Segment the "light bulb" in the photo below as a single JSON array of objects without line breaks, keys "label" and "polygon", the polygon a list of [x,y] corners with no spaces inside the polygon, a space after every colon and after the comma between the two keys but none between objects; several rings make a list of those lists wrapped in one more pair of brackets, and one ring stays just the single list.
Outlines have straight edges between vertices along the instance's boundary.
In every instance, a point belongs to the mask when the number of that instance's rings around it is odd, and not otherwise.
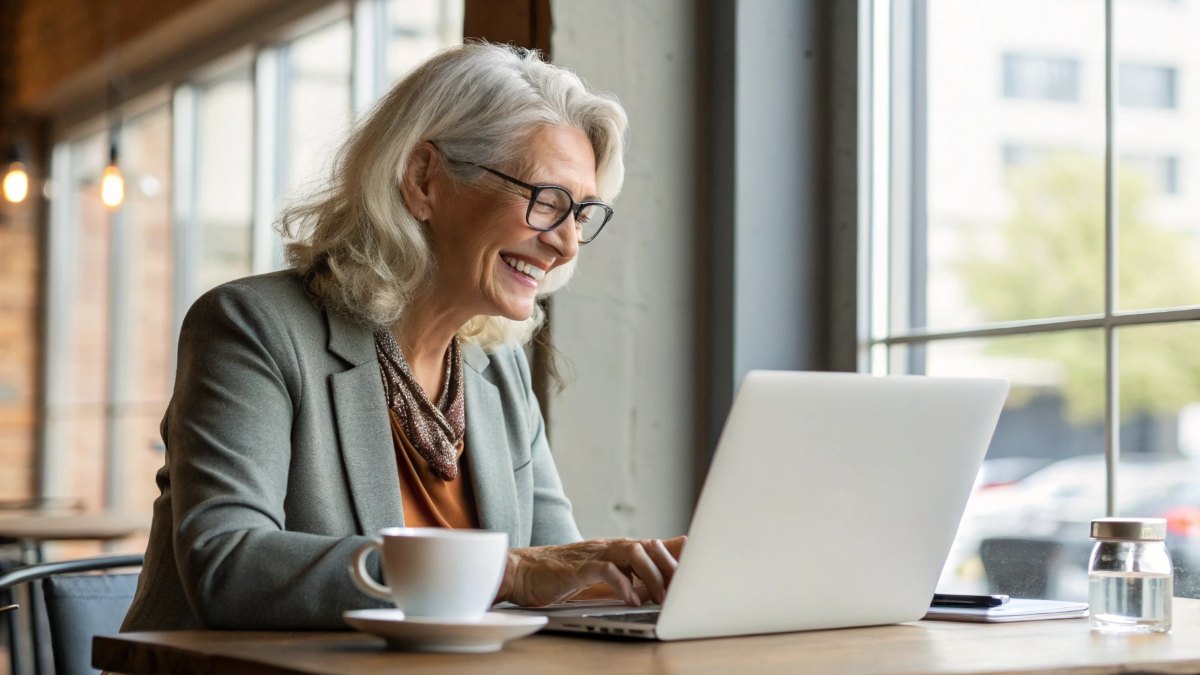
[{"label": "light bulb", "polygon": [[11,203],[18,203],[23,201],[28,194],[29,182],[28,176],[24,166],[21,162],[14,162],[9,165],[6,175],[3,180],[3,192],[6,199]]},{"label": "light bulb", "polygon": [[103,171],[101,179],[101,199],[104,205],[111,209],[116,209],[122,204],[125,194],[124,178],[118,166],[112,162]]}]

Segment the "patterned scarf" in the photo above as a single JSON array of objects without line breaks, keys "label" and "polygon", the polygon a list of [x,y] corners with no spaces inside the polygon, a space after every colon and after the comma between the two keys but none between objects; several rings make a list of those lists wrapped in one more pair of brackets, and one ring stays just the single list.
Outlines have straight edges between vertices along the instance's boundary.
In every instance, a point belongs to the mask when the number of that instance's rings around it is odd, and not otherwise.
[{"label": "patterned scarf", "polygon": [[445,387],[437,404],[432,403],[418,384],[390,330],[384,329],[373,334],[388,406],[397,416],[408,439],[438,477],[447,481],[454,480],[458,473],[458,446],[465,432],[465,401],[461,350],[457,335],[451,342],[446,359]]}]

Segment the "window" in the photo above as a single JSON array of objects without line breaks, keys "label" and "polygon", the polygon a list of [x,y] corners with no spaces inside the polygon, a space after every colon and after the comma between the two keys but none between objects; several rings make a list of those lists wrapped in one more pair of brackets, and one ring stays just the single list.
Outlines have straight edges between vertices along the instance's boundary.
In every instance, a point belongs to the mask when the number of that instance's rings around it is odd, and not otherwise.
[{"label": "window", "polygon": [[[1110,22],[1104,4],[1053,0],[1037,4],[1036,17],[1004,0],[877,0],[872,3],[871,156],[872,214],[863,223],[870,264],[861,368],[875,373],[1006,376],[1013,386],[939,586],[942,590],[1085,599],[1089,520],[1106,515],[1165,516],[1176,567],[1176,594],[1200,596],[1200,558],[1189,554],[1200,535],[1190,518],[1200,513],[1200,425],[1200,353],[1190,346],[1200,333],[1200,188],[1186,170],[1199,152],[1188,130],[1200,124],[1200,112],[1177,106],[1200,62],[1191,37],[1200,31],[1200,5],[1115,1]],[[1128,63],[1124,55],[1150,52],[1177,66],[1119,70],[1121,105],[1108,114],[1106,63]],[[1175,108],[1177,113],[1149,125],[1137,107]],[[1073,101],[1073,106],[1002,105],[1006,99]],[[985,76],[1002,62],[1003,84],[997,88]]]},{"label": "window", "polygon": [[192,291],[183,303],[188,304],[204,291],[226,281],[250,274],[252,270],[252,202],[254,142],[254,84],[250,68],[246,66],[195,86],[192,168],[182,179],[190,177],[193,182],[192,197],[186,208],[191,211],[188,226],[196,232],[188,243],[195,245],[187,254],[196,257],[195,280],[190,284]]},{"label": "window", "polygon": [[1005,53],[1003,57],[1003,95],[1008,98],[1074,102],[1080,100],[1080,63],[1073,58],[1014,53]]},{"label": "window", "polygon": [[282,110],[285,121],[285,141],[279,148],[283,160],[285,190],[306,193],[325,182],[332,167],[332,156],[337,144],[347,133],[351,120],[351,27],[349,21],[340,21],[295,40],[285,50],[287,65],[284,89],[287,101]]},{"label": "window", "polygon": [[382,63],[382,89],[386,89],[429,54],[447,44],[454,44],[462,41],[463,23],[463,3],[459,0],[427,0],[415,3],[410,0],[389,0],[386,4],[385,32],[381,41],[386,51]]},{"label": "window", "polygon": [[111,352],[109,398],[112,402],[111,410],[108,471],[113,501],[125,506],[150,503],[158,496],[157,486],[142,478],[153,474],[162,464],[159,424],[172,386],[173,336],[171,287],[173,244],[167,186],[171,183],[171,117],[168,105],[160,105],[130,120],[122,135],[122,154],[127,185],[126,204],[113,221],[111,261],[115,272],[112,293],[114,309],[110,317]]},{"label": "window", "polygon": [[1172,109],[1177,108],[1177,71],[1174,67],[1124,63],[1119,66],[1119,101],[1122,106],[1141,108],[1151,108]]}]

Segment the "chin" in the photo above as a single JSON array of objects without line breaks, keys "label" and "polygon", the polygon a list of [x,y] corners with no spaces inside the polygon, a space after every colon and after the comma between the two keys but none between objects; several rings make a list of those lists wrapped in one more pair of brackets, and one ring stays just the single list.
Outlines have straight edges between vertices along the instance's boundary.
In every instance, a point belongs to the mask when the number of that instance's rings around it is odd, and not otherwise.
[{"label": "chin", "polygon": [[525,321],[531,318],[535,311],[531,308],[527,311],[511,312],[505,312],[500,315],[512,321],[519,322]]}]

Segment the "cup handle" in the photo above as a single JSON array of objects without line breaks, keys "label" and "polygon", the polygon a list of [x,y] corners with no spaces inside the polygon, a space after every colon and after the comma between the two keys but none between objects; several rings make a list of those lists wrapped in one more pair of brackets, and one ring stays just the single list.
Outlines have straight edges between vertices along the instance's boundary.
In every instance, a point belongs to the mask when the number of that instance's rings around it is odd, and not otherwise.
[{"label": "cup handle", "polygon": [[373,550],[379,549],[382,545],[382,540],[371,540],[360,545],[350,557],[348,568],[353,583],[360,591],[367,595],[386,601],[391,601],[390,588],[375,581],[368,572],[366,566],[366,556]]}]

